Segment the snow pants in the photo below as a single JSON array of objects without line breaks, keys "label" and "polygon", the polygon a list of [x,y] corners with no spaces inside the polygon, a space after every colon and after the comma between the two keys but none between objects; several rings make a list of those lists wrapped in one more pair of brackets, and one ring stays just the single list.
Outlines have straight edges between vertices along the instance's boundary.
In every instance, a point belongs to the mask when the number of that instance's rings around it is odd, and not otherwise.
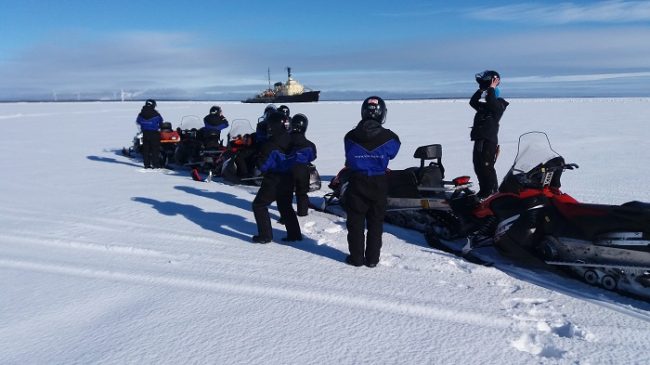
[{"label": "snow pants", "polygon": [[480,189],[476,196],[484,198],[499,190],[498,189],[498,183],[496,171],[494,166],[496,161],[498,145],[490,140],[484,139],[479,139],[475,141],[473,151],[473,160],[474,170],[478,180]]},{"label": "snow pants", "polygon": [[[352,262],[356,264],[375,264],[379,262],[382,243],[383,225],[387,202],[388,181],[386,175],[374,176],[369,176],[359,173],[355,173],[350,176],[349,184],[345,192],[346,225],[348,232],[347,239]],[[367,227],[367,237],[364,234]]]},{"label": "snow pants", "polygon": [[292,240],[296,240],[301,237],[301,233],[295,210],[292,205],[293,191],[293,179],[291,174],[267,173],[264,177],[259,190],[252,204],[252,208],[257,225],[259,237],[266,240],[272,240],[273,236],[270,216],[268,210],[270,204],[276,201],[281,217],[283,218],[287,233],[287,239]]},{"label": "snow pants", "polygon": [[152,131],[145,130],[143,133],[143,140],[142,151],[144,167],[147,168],[160,168],[161,166],[160,156],[161,152],[160,133],[159,131]]},{"label": "snow pants", "polygon": [[308,211],[309,201],[307,193],[309,192],[310,174],[310,169],[309,165],[305,164],[297,164],[292,167],[293,182],[294,182],[297,207],[297,216],[308,216]]}]

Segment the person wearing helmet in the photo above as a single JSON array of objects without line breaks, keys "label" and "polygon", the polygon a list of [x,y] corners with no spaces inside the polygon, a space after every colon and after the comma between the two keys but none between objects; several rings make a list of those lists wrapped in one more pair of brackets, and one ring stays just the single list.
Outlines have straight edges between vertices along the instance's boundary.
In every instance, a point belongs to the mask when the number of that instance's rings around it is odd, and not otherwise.
[{"label": "person wearing helmet", "polygon": [[144,167],[145,169],[152,168],[161,168],[160,155],[160,130],[163,122],[163,118],[155,108],[157,104],[155,100],[149,98],[145,103],[137,117],[136,122],[140,127],[143,134],[142,151]]},{"label": "person wearing helmet", "polygon": [[308,140],[305,135],[308,124],[308,118],[304,114],[298,113],[291,118],[290,125],[290,134],[293,148],[292,150],[295,158],[292,169],[293,182],[297,205],[297,216],[307,216],[309,203],[308,195],[310,182],[310,171],[311,163],[317,158],[317,152],[315,144]]},{"label": "person wearing helmet", "polygon": [[[357,126],[345,135],[344,142],[346,160],[345,165],[350,171],[349,183],[344,193],[346,201],[346,224],[348,232],[347,238],[350,253],[346,258],[346,263],[353,266],[360,266],[375,267],[379,262],[382,243],[383,223],[387,202],[388,181],[385,174],[390,160],[396,157],[401,144],[398,136],[390,130],[381,126],[386,121],[387,109],[384,100],[376,96],[371,96],[364,100],[361,109],[361,115],[362,119]],[[364,236],[364,227],[367,227],[367,236]]]},{"label": "person wearing helmet", "polygon": [[277,110],[279,112],[283,114],[284,116],[283,121],[287,130],[290,130],[291,126],[290,127],[291,119],[290,110],[288,106],[284,105],[280,105]]},{"label": "person wearing helmet", "polygon": [[209,114],[204,117],[204,127],[202,131],[201,131],[205,146],[211,148],[216,147],[221,145],[220,139],[220,135],[221,131],[229,126],[228,122],[224,115],[220,106],[212,106],[209,111]]},{"label": "person wearing helmet", "polygon": [[275,112],[266,118],[268,139],[260,149],[256,162],[258,168],[263,174],[263,180],[255,198],[252,203],[252,208],[259,233],[251,238],[254,243],[270,243],[273,239],[272,227],[268,210],[268,206],[276,200],[278,209],[283,218],[287,234],[282,241],[293,242],[303,240],[296,214],[292,204],[293,187],[291,171],[292,162],[289,157],[291,150],[291,139],[283,123],[283,113]]},{"label": "person wearing helmet", "polygon": [[[499,96],[500,75],[495,71],[487,70],[475,75],[479,87],[470,100],[470,106],[476,111],[473,122],[470,138],[474,142],[473,153],[473,165],[480,187],[477,197],[482,200],[498,190],[498,181],[494,166],[499,152],[498,133],[500,120],[509,103]],[[485,93],[485,101],[480,100]]]},{"label": "person wearing helmet", "polygon": [[266,142],[267,138],[267,120],[273,113],[278,112],[274,104],[268,104],[265,108],[262,116],[258,118],[258,123],[256,129],[255,136],[254,140],[257,147],[259,148]]},{"label": "person wearing helmet", "polygon": [[290,110],[288,106],[284,105],[280,105],[277,109],[277,110],[285,115],[285,116],[290,117]]}]

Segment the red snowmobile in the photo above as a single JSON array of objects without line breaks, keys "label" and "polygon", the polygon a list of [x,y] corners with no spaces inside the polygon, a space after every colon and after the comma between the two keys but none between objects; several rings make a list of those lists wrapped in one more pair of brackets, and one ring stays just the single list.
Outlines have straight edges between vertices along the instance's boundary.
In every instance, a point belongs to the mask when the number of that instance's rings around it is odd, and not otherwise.
[{"label": "red snowmobile", "polygon": [[[530,132],[520,136],[518,152],[513,165],[501,184],[498,192],[474,207],[469,214],[469,220],[475,223],[471,246],[476,247],[491,241],[500,253],[526,265],[561,267],[568,268],[589,284],[650,299],[650,204],[634,201],[618,205],[591,204],[581,203],[560,190],[562,171],[579,168],[576,164],[566,163],[563,157],[553,150],[546,134],[541,132]],[[471,202],[466,199],[457,201],[457,211],[467,214]],[[432,246],[445,245],[434,232],[429,232],[427,239]]]}]

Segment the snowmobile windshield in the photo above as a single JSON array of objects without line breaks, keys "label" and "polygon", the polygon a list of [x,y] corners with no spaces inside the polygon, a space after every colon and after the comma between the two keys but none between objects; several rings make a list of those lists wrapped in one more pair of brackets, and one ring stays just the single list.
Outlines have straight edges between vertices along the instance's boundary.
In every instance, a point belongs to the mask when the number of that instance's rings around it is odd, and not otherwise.
[{"label": "snowmobile windshield", "polygon": [[179,125],[180,130],[189,130],[194,129],[198,130],[202,128],[204,124],[202,120],[203,119],[198,116],[194,115],[186,115],[188,116],[183,116]]},{"label": "snowmobile windshield", "polygon": [[228,136],[228,140],[233,140],[239,136],[240,138],[246,135],[252,135],[255,130],[251,126],[249,120],[245,119],[234,119],[231,123],[231,127]]},{"label": "snowmobile windshield", "polygon": [[547,135],[543,132],[528,132],[519,137],[518,151],[511,172],[515,175],[528,173],[536,167],[546,163],[550,160],[561,156],[553,150]]}]

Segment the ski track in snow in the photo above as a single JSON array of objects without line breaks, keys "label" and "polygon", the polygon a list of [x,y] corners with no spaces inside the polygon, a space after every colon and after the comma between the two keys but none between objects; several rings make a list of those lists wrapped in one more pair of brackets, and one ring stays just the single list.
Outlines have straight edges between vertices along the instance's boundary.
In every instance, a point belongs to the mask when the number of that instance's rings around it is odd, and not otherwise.
[{"label": "ski track in snow", "polygon": [[251,283],[233,282],[228,282],[216,279],[208,280],[149,274],[140,274],[111,271],[67,265],[55,265],[30,261],[10,260],[0,259],[0,268],[11,269],[80,277],[93,279],[114,280],[141,285],[169,286],[182,289],[240,294],[252,296],[263,296],[298,301],[307,301],[390,313],[407,316],[416,317],[495,328],[506,328],[512,324],[505,318],[487,316],[482,313],[467,312],[428,305],[420,305],[412,303],[396,302],[361,296],[351,297],[346,293],[341,293],[290,289],[257,285]]}]

